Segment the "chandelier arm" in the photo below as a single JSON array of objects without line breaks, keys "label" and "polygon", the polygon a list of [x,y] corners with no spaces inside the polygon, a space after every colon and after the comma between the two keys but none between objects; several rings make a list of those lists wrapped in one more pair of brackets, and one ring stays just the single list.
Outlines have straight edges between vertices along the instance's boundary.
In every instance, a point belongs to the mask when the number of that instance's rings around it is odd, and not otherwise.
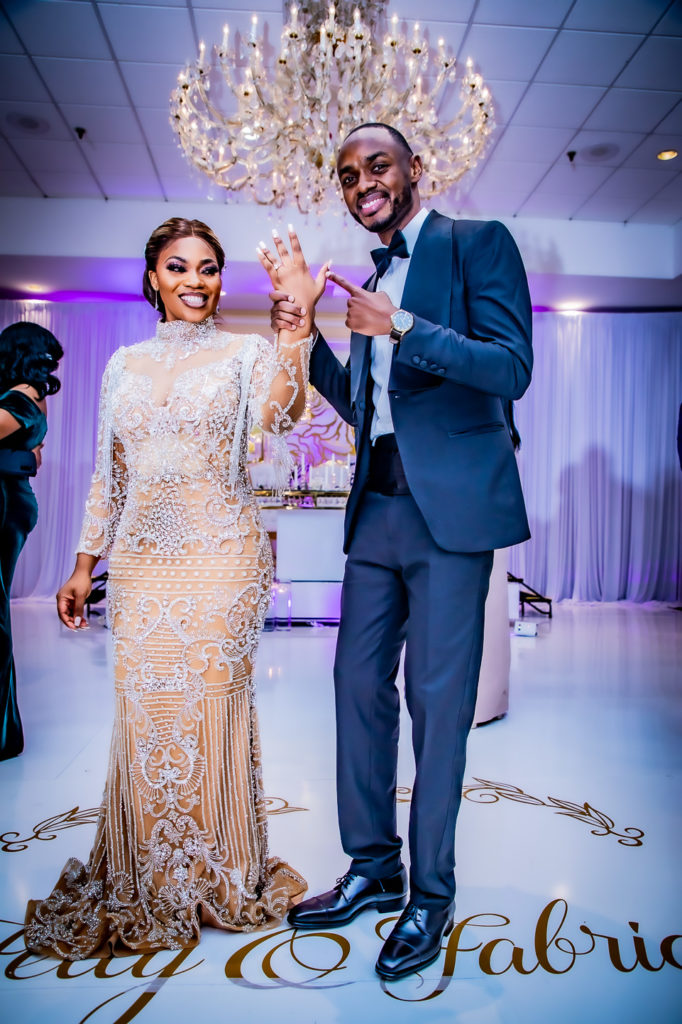
[{"label": "chandelier arm", "polygon": [[[389,34],[377,40],[377,18],[384,0],[360,0],[351,22],[345,6],[340,18],[331,6],[325,20],[315,20],[317,7],[305,1],[300,14],[293,8],[283,32],[279,60],[272,82],[262,58],[262,40],[256,38],[255,25],[247,41],[247,69],[239,75],[242,57],[235,51],[227,52],[227,28],[220,48],[214,48],[223,81],[236,102],[237,112],[227,116],[214,100],[202,45],[198,62],[187,66],[171,99],[171,123],[187,160],[232,194],[245,193],[260,206],[294,204],[302,214],[321,209],[327,199],[338,194],[332,136],[342,134],[361,121],[383,120],[409,131],[414,145],[425,157],[430,195],[447,189],[477,163],[488,143],[493,125],[493,111],[487,89],[469,60],[461,82],[461,101],[457,113],[445,124],[439,124],[436,110],[456,80],[456,61],[445,54],[443,42],[431,53],[416,24],[409,42],[394,18]],[[431,89],[422,88],[431,71],[434,79]]]}]

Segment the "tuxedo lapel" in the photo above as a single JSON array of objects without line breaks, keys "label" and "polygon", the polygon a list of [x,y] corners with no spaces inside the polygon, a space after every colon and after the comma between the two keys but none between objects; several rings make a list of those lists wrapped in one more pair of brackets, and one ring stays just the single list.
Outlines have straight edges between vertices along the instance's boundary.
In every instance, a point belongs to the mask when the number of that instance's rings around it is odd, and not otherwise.
[{"label": "tuxedo lapel", "polygon": [[[359,394],[364,394],[364,388],[362,382],[367,380],[367,375],[369,371],[370,353],[370,337],[355,332],[351,332],[350,347],[350,371],[351,403],[356,403]],[[376,290],[377,277],[376,273],[362,286],[367,290],[372,292]]]},{"label": "tuxedo lapel", "polygon": [[401,307],[414,314],[435,323],[448,324],[450,320],[453,252],[452,235],[452,221],[432,210],[419,233],[411,259],[402,299]]}]

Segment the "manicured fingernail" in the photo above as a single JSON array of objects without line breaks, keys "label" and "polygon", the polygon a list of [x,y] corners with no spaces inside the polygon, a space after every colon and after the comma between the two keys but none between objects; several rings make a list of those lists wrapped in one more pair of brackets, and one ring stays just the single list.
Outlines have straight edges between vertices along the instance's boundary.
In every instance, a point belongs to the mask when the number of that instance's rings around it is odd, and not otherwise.
[{"label": "manicured fingernail", "polygon": [[278,230],[275,228],[273,228],[272,231],[273,238],[279,238],[280,236]]},{"label": "manicured fingernail", "polygon": [[301,327],[305,325],[305,322],[302,318],[299,322],[299,324]]},{"label": "manicured fingernail", "polygon": [[288,301],[292,303],[295,301],[295,297],[290,295],[288,297]]},{"label": "manicured fingernail", "polygon": [[302,307],[300,311],[301,316],[305,316],[307,312],[307,309],[304,307]]},{"label": "manicured fingernail", "polygon": [[288,230],[290,234],[291,234],[295,233],[294,228],[292,224],[288,224]]},{"label": "manicured fingernail", "polygon": [[82,621],[80,616],[76,616],[74,619],[74,623],[75,627],[79,628],[81,621]]}]

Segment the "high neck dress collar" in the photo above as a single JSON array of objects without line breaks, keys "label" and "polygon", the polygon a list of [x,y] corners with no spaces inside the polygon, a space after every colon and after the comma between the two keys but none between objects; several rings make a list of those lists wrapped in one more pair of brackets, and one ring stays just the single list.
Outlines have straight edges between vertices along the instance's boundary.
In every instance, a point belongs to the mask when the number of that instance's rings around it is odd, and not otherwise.
[{"label": "high neck dress collar", "polygon": [[183,348],[187,346],[192,349],[203,346],[208,339],[215,333],[216,329],[215,321],[213,316],[209,316],[204,320],[197,323],[183,320],[159,321],[156,326],[156,337],[160,340],[173,343]]},{"label": "high neck dress collar", "polygon": [[156,326],[156,337],[150,346],[150,352],[154,358],[165,363],[167,368],[172,368],[178,360],[183,360],[203,349],[219,349],[225,346],[225,334],[217,328],[213,315],[198,323],[181,320],[167,322],[159,321]]}]

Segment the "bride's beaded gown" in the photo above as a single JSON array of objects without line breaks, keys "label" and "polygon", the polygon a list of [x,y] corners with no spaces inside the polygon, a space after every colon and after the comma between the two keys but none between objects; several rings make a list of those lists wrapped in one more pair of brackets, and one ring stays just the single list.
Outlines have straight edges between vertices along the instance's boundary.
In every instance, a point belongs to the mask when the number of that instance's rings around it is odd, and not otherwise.
[{"label": "bride's beaded gown", "polygon": [[93,849],[87,866],[69,859],[50,897],[29,904],[25,937],[28,948],[70,959],[192,946],[199,940],[200,921],[233,930],[247,930],[283,918],[294,897],[306,890],[305,881],[284,862],[267,856],[267,828],[253,682],[253,662],[270,594],[272,567],[270,547],[248,479],[246,464],[250,429],[257,424],[277,437],[283,466],[287,459],[283,435],[290,429],[307,381],[310,339],[274,348],[260,337],[224,334],[209,320],[197,325],[181,321],[159,324],[156,338],[117,351],[108,362],[101,389],[97,458],[78,550],[109,559],[108,612],[113,641],[116,708],[108,776]]}]

